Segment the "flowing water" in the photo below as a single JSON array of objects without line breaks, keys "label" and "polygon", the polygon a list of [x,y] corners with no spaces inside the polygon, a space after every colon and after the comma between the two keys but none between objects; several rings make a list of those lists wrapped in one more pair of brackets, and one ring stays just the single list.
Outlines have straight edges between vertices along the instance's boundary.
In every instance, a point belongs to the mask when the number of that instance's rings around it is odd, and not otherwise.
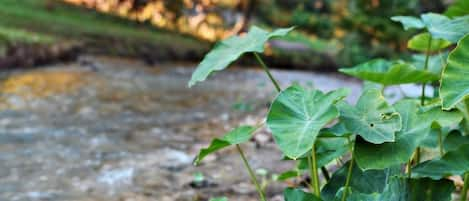
[{"label": "flowing water", "polygon": [[[186,85],[194,68],[194,64],[179,64],[148,66],[136,61],[122,59],[87,56],[76,62],[48,66],[37,69],[1,73],[0,88],[0,200],[11,201],[46,200],[126,200],[145,201],[204,200],[216,196],[227,196],[234,200],[255,200],[256,195],[239,158],[234,149],[228,149],[209,157],[198,168],[192,165],[193,158],[201,147],[206,146],[212,137],[219,136],[237,124],[254,124],[262,121],[270,100],[275,94],[274,89],[262,71],[232,67],[227,71],[215,74],[210,80],[190,89]],[[297,82],[307,87],[316,87],[323,90],[330,90],[340,87],[349,87],[353,92],[349,99],[356,100],[361,86],[357,81],[333,74],[319,74],[307,72],[274,71],[274,76],[285,86]],[[280,162],[280,153],[275,147],[269,135],[263,128],[256,136],[254,141],[243,146],[254,168],[267,170],[267,178],[292,166],[290,162]],[[267,194],[274,200],[279,200],[283,184],[268,185]],[[202,182],[199,175],[205,175]]]}]

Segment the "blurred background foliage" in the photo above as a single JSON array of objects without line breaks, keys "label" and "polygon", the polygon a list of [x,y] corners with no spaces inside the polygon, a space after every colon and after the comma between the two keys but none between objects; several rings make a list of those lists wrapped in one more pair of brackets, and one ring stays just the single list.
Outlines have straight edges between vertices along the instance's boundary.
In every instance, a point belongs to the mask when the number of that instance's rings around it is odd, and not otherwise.
[{"label": "blurred background foliage", "polygon": [[350,66],[375,57],[391,58],[407,53],[406,41],[412,35],[412,31],[404,31],[398,23],[392,22],[389,18],[396,15],[418,15],[424,12],[443,12],[452,1],[448,0],[20,0],[1,0],[0,11],[0,43],[7,44],[2,47],[3,55],[19,54],[12,49],[20,44],[42,43],[49,44],[54,40],[67,41],[66,46],[54,49],[72,49],[76,47],[87,52],[93,52],[141,57],[150,62],[185,60],[198,61],[215,41],[246,31],[250,25],[255,24],[265,28],[296,26],[296,30],[285,39],[273,41],[267,54],[270,65],[289,68],[332,70],[342,66]]}]

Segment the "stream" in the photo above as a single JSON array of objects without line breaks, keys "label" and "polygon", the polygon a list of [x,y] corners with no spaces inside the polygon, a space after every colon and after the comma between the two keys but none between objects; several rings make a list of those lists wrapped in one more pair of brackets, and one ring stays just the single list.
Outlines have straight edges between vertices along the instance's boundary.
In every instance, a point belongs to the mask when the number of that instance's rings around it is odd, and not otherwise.
[{"label": "stream", "polygon": [[[209,80],[192,88],[186,88],[195,64],[180,63],[148,66],[138,61],[119,58],[83,56],[77,62],[57,64],[34,69],[5,72],[0,73],[0,200],[11,201],[53,201],[57,200],[78,201],[204,201],[216,196],[228,196],[230,201],[255,201],[257,196],[236,150],[226,149],[208,157],[198,166],[193,166],[192,162],[199,149],[209,144],[211,138],[218,136],[241,123],[251,125],[262,122],[270,101],[277,94],[263,71],[253,68],[232,67],[226,71],[214,74]],[[256,135],[252,141],[243,145],[247,156],[254,169],[265,171],[266,181],[272,176],[293,167],[291,162],[281,161],[281,155],[264,127]],[[309,72],[274,70],[273,74],[284,87],[294,83],[327,91],[341,87],[351,88],[352,92],[348,99],[355,102],[362,86],[358,81],[338,74],[322,74]],[[281,201],[282,188],[286,185],[278,182],[268,182],[267,195],[271,201]]]}]

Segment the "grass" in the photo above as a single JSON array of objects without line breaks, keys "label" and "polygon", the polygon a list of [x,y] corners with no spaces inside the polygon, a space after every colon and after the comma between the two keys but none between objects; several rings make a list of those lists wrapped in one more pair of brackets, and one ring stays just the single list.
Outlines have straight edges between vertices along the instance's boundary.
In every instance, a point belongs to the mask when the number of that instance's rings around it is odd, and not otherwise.
[{"label": "grass", "polygon": [[183,51],[181,54],[188,51],[204,53],[209,47],[209,43],[198,40],[185,35],[182,35],[157,29],[147,24],[141,24],[123,19],[115,16],[111,16],[99,13],[92,10],[77,7],[56,1],[36,0],[2,0],[0,9],[0,35],[4,40],[11,41],[21,41],[27,43],[47,43],[59,40],[64,40],[85,41],[92,44],[98,42],[101,46],[104,41],[110,49],[114,43],[124,44],[129,50],[129,54],[135,53],[135,49],[143,49],[140,47],[145,45],[146,49],[157,48],[161,51],[169,49],[174,52]]}]

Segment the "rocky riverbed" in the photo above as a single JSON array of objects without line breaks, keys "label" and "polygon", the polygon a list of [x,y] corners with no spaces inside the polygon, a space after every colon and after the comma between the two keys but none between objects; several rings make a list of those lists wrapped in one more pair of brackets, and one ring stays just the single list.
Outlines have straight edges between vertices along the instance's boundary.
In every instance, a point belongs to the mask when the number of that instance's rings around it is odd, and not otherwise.
[{"label": "rocky riverbed", "polygon": [[[275,90],[261,70],[234,67],[213,76],[210,80],[190,89],[186,86],[195,64],[179,64],[148,66],[133,60],[87,56],[82,57],[76,62],[59,64],[36,69],[1,72],[0,85],[0,200],[20,201],[35,200],[105,201],[182,201],[207,200],[212,197],[227,196],[232,201],[243,201],[256,200],[256,194],[239,157],[234,149],[228,149],[209,157],[199,166],[193,166],[192,162],[199,149],[207,145],[212,137],[220,136],[229,129],[240,124],[253,124],[263,121],[269,102],[275,95]],[[281,154],[275,147],[267,131],[262,128],[256,135],[254,141],[243,145],[250,162],[256,170],[266,173],[266,181],[274,174],[282,172],[293,165],[288,162],[280,162]],[[356,100],[361,86],[359,82],[341,75],[290,71],[273,71],[274,76],[285,86],[295,82],[328,91],[339,87],[350,87],[353,93],[348,100]],[[268,182],[267,195],[274,200],[281,200],[282,189],[287,183]]]}]

